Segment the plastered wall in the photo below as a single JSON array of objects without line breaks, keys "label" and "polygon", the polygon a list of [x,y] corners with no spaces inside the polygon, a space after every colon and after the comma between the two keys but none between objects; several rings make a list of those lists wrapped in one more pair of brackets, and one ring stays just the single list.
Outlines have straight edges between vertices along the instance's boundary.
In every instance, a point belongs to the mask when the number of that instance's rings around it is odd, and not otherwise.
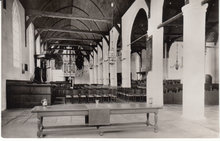
[{"label": "plastered wall", "polygon": [[2,110],[6,109],[6,81],[7,79],[20,80],[30,80],[30,76],[32,75],[30,72],[30,68],[23,74],[22,73],[22,64],[28,64],[28,67],[30,67],[29,55],[29,46],[25,47],[25,14],[23,6],[21,5],[19,1],[18,2],[18,7],[20,16],[21,26],[21,32],[22,30],[21,37],[21,57],[22,55],[21,63],[19,68],[14,67],[13,64],[13,46],[12,17],[12,7],[14,0],[7,0],[7,2],[6,9],[2,9],[2,56],[1,55],[2,63],[2,87],[1,91],[2,95],[1,97],[2,103]]},{"label": "plastered wall", "polygon": [[[168,64],[167,69],[168,67],[168,70],[167,79],[178,79],[182,80],[183,63],[182,61],[183,55],[183,43],[181,42],[174,42],[171,46],[169,53]],[[219,83],[219,56],[218,51],[219,53],[218,41],[216,44],[213,42],[208,42],[206,43],[205,60],[205,74],[208,74],[212,76],[212,83]],[[174,65],[176,64],[177,54],[177,47],[178,49],[178,62],[180,66],[178,70],[175,69]],[[164,76],[165,74],[166,73],[164,68]],[[164,60],[164,66],[165,64],[165,58]],[[185,57],[187,57],[186,55]]]}]

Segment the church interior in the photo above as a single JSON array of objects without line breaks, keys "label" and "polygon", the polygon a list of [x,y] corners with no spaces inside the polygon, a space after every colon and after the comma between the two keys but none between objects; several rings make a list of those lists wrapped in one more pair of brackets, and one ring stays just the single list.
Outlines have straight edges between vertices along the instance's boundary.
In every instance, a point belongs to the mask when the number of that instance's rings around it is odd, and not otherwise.
[{"label": "church interior", "polygon": [[1,110],[1,134],[3,138],[105,138],[219,138],[219,9],[219,0],[214,0],[1,0]]}]

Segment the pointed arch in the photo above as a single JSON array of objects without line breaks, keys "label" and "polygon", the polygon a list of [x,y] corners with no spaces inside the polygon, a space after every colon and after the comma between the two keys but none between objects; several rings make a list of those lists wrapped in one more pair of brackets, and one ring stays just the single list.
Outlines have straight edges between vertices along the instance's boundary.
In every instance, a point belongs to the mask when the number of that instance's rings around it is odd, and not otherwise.
[{"label": "pointed arch", "polygon": [[122,66],[122,87],[131,87],[131,77],[130,75],[131,69],[130,65],[126,65],[129,64],[130,64],[131,58],[130,60],[131,46],[131,34],[133,25],[136,17],[139,11],[142,9],[146,12],[147,18],[149,14],[149,9],[147,4],[145,0],[136,0],[126,12],[123,16],[122,19],[122,59],[123,57]]},{"label": "pointed arch", "polygon": [[14,0],[12,8],[12,25],[13,41],[13,66],[17,68],[20,68],[21,66],[22,59],[21,50],[21,18],[19,10],[19,8],[17,0]]}]

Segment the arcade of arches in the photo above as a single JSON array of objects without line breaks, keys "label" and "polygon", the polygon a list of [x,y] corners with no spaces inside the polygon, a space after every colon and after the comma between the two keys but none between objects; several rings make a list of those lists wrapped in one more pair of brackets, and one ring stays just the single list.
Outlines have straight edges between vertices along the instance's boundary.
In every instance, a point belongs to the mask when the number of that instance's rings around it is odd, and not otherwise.
[{"label": "arcade of arches", "polygon": [[[83,2],[86,0],[31,0],[4,0],[5,6],[2,2],[2,111],[8,108],[9,97],[7,91],[8,80],[19,81],[34,81],[45,84],[48,84],[61,82],[69,84],[71,88],[84,85],[95,88],[99,87],[123,89],[136,89],[140,88],[144,94],[144,102],[149,102],[148,98],[153,99],[153,103],[160,106],[166,105],[166,83],[171,82],[177,82],[181,87],[183,117],[191,119],[203,119],[204,115],[206,83],[207,81],[213,87],[219,84],[219,68],[218,63],[219,57],[218,22],[218,0],[127,0],[127,3],[122,0],[88,0],[88,2]],[[117,97],[121,101],[126,100],[122,97]],[[37,78],[39,71],[39,78]]]}]

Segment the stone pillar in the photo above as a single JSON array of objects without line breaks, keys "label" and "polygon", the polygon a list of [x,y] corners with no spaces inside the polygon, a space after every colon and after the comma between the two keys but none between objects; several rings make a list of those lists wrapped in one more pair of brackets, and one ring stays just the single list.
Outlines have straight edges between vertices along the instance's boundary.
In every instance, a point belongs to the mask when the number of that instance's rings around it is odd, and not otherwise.
[{"label": "stone pillar", "polygon": [[206,10],[208,5],[206,4],[202,6],[201,4],[202,0],[190,0],[189,4],[188,4],[182,8],[184,20],[183,43],[183,54],[184,58],[183,63],[183,117],[191,119],[203,119],[204,117],[204,98],[205,68],[205,28]]},{"label": "stone pillar", "polygon": [[53,81],[52,80],[52,73],[51,60],[48,60],[46,61],[47,65],[47,82]]},{"label": "stone pillar", "polygon": [[[146,49],[142,49],[141,54],[141,72],[146,72],[146,67],[147,63],[145,62],[147,62],[146,55]],[[146,77],[145,78],[143,74],[141,74],[141,78],[143,81],[144,77],[145,79]]]},{"label": "stone pillar", "polygon": [[117,86],[117,43],[119,35],[119,32],[115,29],[117,28],[113,27],[110,32],[110,44],[109,59],[110,59],[109,62],[110,78],[110,86]]},{"label": "stone pillar", "polygon": [[98,56],[96,52],[94,51],[93,50],[94,57],[94,61],[93,59],[94,63],[94,67],[93,65],[94,72],[93,70],[94,76],[94,82],[93,80],[94,84],[98,84],[98,63],[97,65],[98,61]]},{"label": "stone pillar", "polygon": [[148,99],[151,98],[153,99],[153,104],[161,106],[163,105],[163,33],[163,28],[157,29],[157,26],[161,23],[162,23],[163,0],[154,0],[152,1],[151,2],[151,15],[149,21],[148,19],[149,24],[148,31],[148,36],[152,36],[152,64],[151,71],[148,72],[146,81],[147,85],[146,87],[147,95],[147,104],[149,101]]},{"label": "stone pillar", "polygon": [[[103,45],[103,85],[109,85],[109,65],[108,56],[109,50],[109,46],[105,39],[102,39]],[[107,38],[109,38],[108,35]]]},{"label": "stone pillar", "polygon": [[[40,39],[41,41],[40,36],[38,36],[38,38],[36,40],[36,54],[38,55],[41,53],[40,48],[41,50],[40,43]],[[37,65],[35,66],[40,67],[40,59],[37,59]]]},{"label": "stone pillar", "polygon": [[[98,51],[98,84],[103,84],[103,58],[101,46],[98,45],[97,49]],[[100,44],[102,44],[101,42]]]},{"label": "stone pillar", "polygon": [[129,47],[122,49],[122,87],[131,87],[131,72],[130,63],[131,57],[130,58],[131,54],[130,44]]},{"label": "stone pillar", "polygon": [[136,59],[136,68],[137,80],[140,80],[140,73],[137,72],[141,72],[141,54],[140,56],[137,52]]},{"label": "stone pillar", "polygon": [[163,79],[165,80],[168,79],[168,62],[167,49],[167,43],[165,43],[164,46],[164,60],[163,65],[164,71],[164,75]]},{"label": "stone pillar", "polygon": [[139,57],[138,53],[132,53],[131,56],[131,66],[132,80],[138,80],[138,73],[136,72],[140,72],[140,55]]},{"label": "stone pillar", "polygon": [[34,57],[35,51],[35,38],[34,40],[35,36],[34,38],[35,33],[34,32],[34,28],[33,24],[30,24],[26,31],[27,36],[26,34],[27,40],[27,45],[29,49],[29,70],[31,77],[34,73],[35,65],[34,63],[35,63]]},{"label": "stone pillar", "polygon": [[[122,87],[131,87],[131,70],[130,66],[131,54],[131,47],[130,42],[131,44],[130,37],[132,35],[128,36],[126,35],[131,33],[128,33],[127,29],[129,26],[127,22],[128,21],[127,17],[125,18],[122,17],[122,51],[121,49],[122,55],[122,59],[121,57],[122,61]],[[132,28],[131,26],[130,28]]]},{"label": "stone pillar", "polygon": [[92,56],[93,55],[88,56],[90,57],[90,64],[89,68],[90,66],[89,70],[90,80],[90,84],[94,84],[94,60]]}]

